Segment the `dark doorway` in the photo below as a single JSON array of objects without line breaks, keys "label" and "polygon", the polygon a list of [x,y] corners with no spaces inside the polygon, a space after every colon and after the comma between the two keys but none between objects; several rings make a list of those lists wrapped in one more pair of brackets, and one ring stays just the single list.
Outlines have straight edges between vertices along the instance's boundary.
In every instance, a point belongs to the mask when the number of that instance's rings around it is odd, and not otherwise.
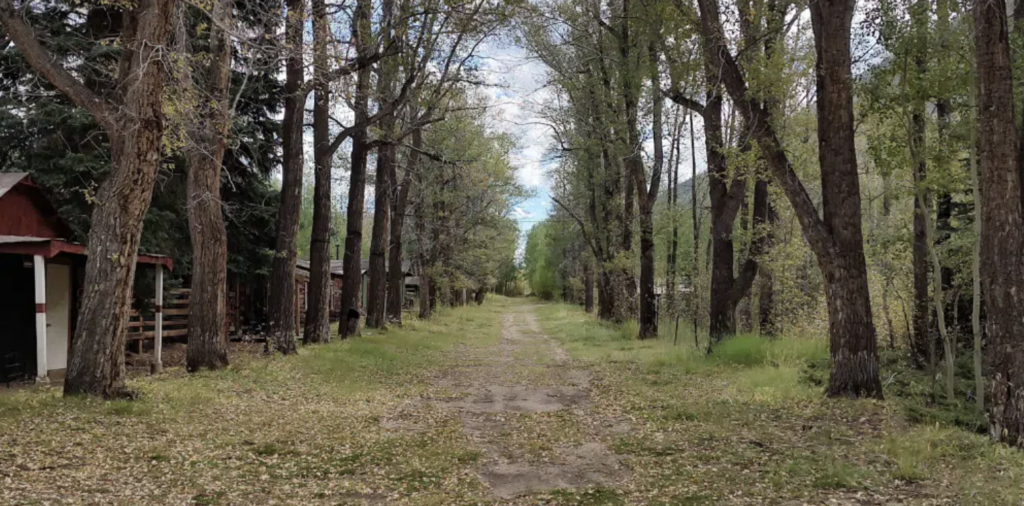
[{"label": "dark doorway", "polygon": [[[0,376],[19,374],[27,378],[33,378],[36,360],[35,341],[35,311],[32,256],[0,254],[0,363]],[[6,382],[7,378],[3,376],[0,380]]]}]

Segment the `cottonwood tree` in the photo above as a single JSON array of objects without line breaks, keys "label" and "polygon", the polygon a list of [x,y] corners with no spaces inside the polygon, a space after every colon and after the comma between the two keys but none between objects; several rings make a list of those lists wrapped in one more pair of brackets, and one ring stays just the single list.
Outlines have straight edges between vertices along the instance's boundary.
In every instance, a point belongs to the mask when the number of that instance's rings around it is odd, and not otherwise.
[{"label": "cottonwood tree", "polygon": [[[368,66],[357,73],[353,106],[355,118],[355,129],[351,135],[352,145],[350,160],[351,165],[347,206],[347,225],[343,262],[343,282],[341,296],[341,313],[339,323],[339,337],[344,338],[358,334],[359,326],[358,318],[350,319],[350,310],[357,308],[362,284],[361,253],[362,249],[363,210],[365,203],[365,190],[367,165],[370,143],[368,128],[371,70]],[[366,58],[372,52],[373,36],[371,23],[372,11],[372,3],[368,0],[357,0],[351,25],[353,41],[357,57]]]},{"label": "cottonwood tree", "polygon": [[663,96],[661,92],[661,70],[659,64],[660,56],[658,39],[661,33],[654,33],[649,44],[653,114],[652,122],[654,149],[653,164],[651,169],[649,188],[642,168],[633,171],[632,177],[636,185],[639,198],[641,267],[640,278],[639,339],[652,338],[658,336],[658,303],[655,292],[655,252],[654,229],[654,208],[659,193],[664,162]]},{"label": "cottonwood tree", "polygon": [[0,4],[0,22],[32,67],[77,105],[88,111],[104,129],[111,141],[114,170],[100,188],[92,218],[87,249],[88,261],[64,390],[66,395],[86,394],[116,397],[125,394],[124,350],[138,248],[144,217],[149,206],[156,174],[161,158],[164,117],[161,104],[166,75],[163,58],[171,28],[173,2],[166,0],[139,0],[126,14],[115,93],[110,99],[100,97],[58,64],[45,48],[25,19],[28,4],[18,6],[11,0],[2,0]]},{"label": "cottonwood tree", "polygon": [[226,326],[227,310],[227,295],[226,290],[228,246],[221,197],[221,182],[222,166],[229,138],[231,115],[229,99],[232,53],[230,31],[233,27],[234,0],[218,0],[213,3],[209,16],[208,54],[196,57],[205,62],[198,65],[199,78],[193,76],[188,48],[191,35],[187,5],[177,5],[176,46],[180,49],[181,73],[179,78],[180,94],[190,112],[186,114],[188,124],[185,150],[188,166],[187,205],[193,252],[186,360],[186,370],[219,369],[228,365]]},{"label": "cottonwood tree", "polygon": [[[366,323],[368,327],[383,327],[388,318],[400,323],[401,317],[399,304],[404,297],[404,272],[402,268],[402,217],[411,181],[406,170],[403,180],[398,179],[398,147],[416,131],[426,125],[444,120],[454,96],[465,84],[476,84],[474,59],[482,43],[493,36],[507,22],[509,9],[514,9],[514,5],[494,4],[484,0],[415,5],[416,9],[426,9],[430,14],[410,31],[411,4],[402,3],[400,12],[395,13],[396,26],[384,35],[395,41],[400,33],[407,39],[400,44],[406,48],[402,57],[382,62],[377,84],[378,113],[381,117],[373,142],[377,149],[377,165],[375,177],[374,217],[371,238],[368,274]],[[408,109],[404,114],[400,113],[403,107]]]},{"label": "cottonwood tree", "polygon": [[705,46],[715,64],[716,73],[736,105],[757,142],[775,180],[785,193],[799,221],[805,239],[815,254],[825,280],[832,366],[827,393],[831,396],[882,397],[878,364],[876,335],[872,319],[861,225],[859,186],[854,138],[850,35],[855,2],[849,0],[813,2],[810,7],[816,54],[817,113],[823,216],[819,215],[805,188],[793,168],[772,124],[771,114],[762,101],[748,93],[747,82],[728,45],[719,17],[717,0],[698,0],[698,7]]},{"label": "cottonwood tree", "polygon": [[295,268],[297,257],[297,239],[301,201],[303,162],[303,128],[305,97],[302,89],[304,82],[303,39],[306,20],[305,11],[305,0],[285,0],[285,79],[282,131],[282,172],[281,195],[276,226],[275,241],[269,292],[267,350],[291,355],[297,352],[296,341]]},{"label": "cottonwood tree", "polygon": [[310,260],[311,268],[308,295],[308,303],[303,334],[305,344],[330,342],[330,292],[332,284],[330,276],[330,247],[332,198],[331,187],[331,171],[334,153],[330,149],[330,128],[331,88],[329,72],[330,58],[328,53],[331,40],[330,20],[325,0],[311,0],[314,54],[313,83],[315,92],[313,114],[314,207],[310,246]]},{"label": "cottonwood tree", "polygon": [[[384,328],[386,319],[386,289],[387,275],[386,268],[390,238],[389,232],[390,216],[394,194],[392,175],[396,162],[397,148],[392,141],[377,148],[374,192],[374,212],[369,255],[369,276],[366,292],[366,326],[370,328]],[[377,99],[379,103],[386,104],[394,100],[397,69],[397,64],[393,61],[388,61],[381,65],[377,85]],[[384,30],[380,37],[394,40],[396,29],[392,25],[396,12],[393,0],[385,0],[382,4],[381,22]],[[378,125],[382,140],[386,141],[395,137],[396,119],[395,113],[391,113],[381,119]]]},{"label": "cottonwood tree", "polygon": [[[360,40],[356,37],[360,23],[352,21],[356,55],[354,59],[338,58],[333,68],[329,68],[329,22],[325,5],[317,2],[315,6],[314,55],[314,75],[311,81],[305,81],[304,31],[306,12],[304,0],[288,0],[285,22],[285,90],[282,143],[282,184],[270,285],[269,330],[268,348],[284,354],[296,353],[295,337],[297,333],[294,278],[298,247],[297,242],[302,194],[304,110],[307,97],[315,90],[318,94],[314,102],[314,157],[315,171],[313,233],[311,248],[311,283],[307,313],[306,340],[312,343],[329,341],[329,273],[330,195],[330,171],[331,159],[345,140],[365,130],[373,119],[366,115],[360,116],[357,106],[357,122],[330,138],[330,83],[355,73],[368,82],[371,66],[391,52],[379,50],[368,34]],[[363,20],[373,4],[361,1],[356,4],[353,19]],[[353,157],[354,167],[365,167],[365,160],[360,166],[358,157]]]},{"label": "cottonwood tree", "polygon": [[[761,270],[759,257],[767,247],[770,238],[767,229],[772,213],[768,199],[768,180],[756,171],[761,158],[754,146],[747,126],[741,126],[738,135],[729,131],[739,144],[731,147],[724,136],[723,110],[726,104],[721,82],[717,77],[715,56],[704,50],[703,67],[706,93],[704,103],[687,96],[678,82],[663,92],[671,100],[701,115],[704,125],[711,204],[710,212],[712,244],[709,331],[715,342],[737,332],[736,312],[741,300],[747,299]],[[766,2],[755,6],[747,0],[738,2],[740,33],[744,48],[742,62],[749,67],[756,67],[766,73],[762,68],[771,64],[777,46],[787,31],[783,23],[789,2]],[[736,249],[734,227],[739,216],[744,235],[752,238],[749,249],[738,264],[739,272],[735,271]],[[770,314],[770,283],[764,282],[762,288],[764,307],[758,310],[763,315]],[[749,193],[753,193],[752,211],[748,206]]]},{"label": "cottonwood tree", "polygon": [[983,198],[980,208],[981,230],[981,251],[980,274],[986,311],[986,329],[989,342],[988,356],[991,372],[989,417],[992,436],[1011,445],[1024,447],[1024,318],[1024,211],[1021,206],[1022,190],[1019,148],[1021,142],[1015,123],[1015,107],[1012,67],[1006,5],[1004,0],[984,0],[976,3],[973,14],[974,20],[978,107],[978,151],[980,188]]},{"label": "cottonwood tree", "polygon": [[516,226],[509,217],[515,204],[522,198],[524,192],[515,179],[515,171],[509,159],[514,144],[507,136],[488,131],[472,102],[461,96],[455,100],[462,107],[455,107],[446,120],[424,129],[422,145],[410,197],[415,233],[413,249],[421,284],[420,318],[429,318],[438,302],[458,302],[452,295],[454,290],[472,290],[487,289],[497,281],[488,278],[514,249],[503,247],[516,243]]},{"label": "cottonwood tree", "polygon": [[527,15],[524,25],[524,38],[529,48],[553,73],[555,98],[544,106],[545,117],[556,137],[560,163],[555,175],[554,202],[568,214],[577,225],[595,260],[598,297],[598,316],[604,320],[624,321],[635,317],[635,280],[632,262],[632,220],[636,185],[631,168],[642,162],[638,149],[639,132],[635,109],[639,95],[639,79],[625,78],[640,70],[647,51],[636,51],[637,39],[630,37],[629,22],[624,21],[621,12],[630,6],[621,4],[615,8],[618,15],[610,22],[601,19],[606,13],[598,2],[580,4],[564,2],[537,7]]}]

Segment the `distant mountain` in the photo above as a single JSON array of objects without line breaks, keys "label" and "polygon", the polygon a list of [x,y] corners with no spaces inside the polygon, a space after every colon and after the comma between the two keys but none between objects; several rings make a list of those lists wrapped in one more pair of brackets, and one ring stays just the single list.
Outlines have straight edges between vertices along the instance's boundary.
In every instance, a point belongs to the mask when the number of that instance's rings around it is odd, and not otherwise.
[{"label": "distant mountain", "polygon": [[[666,205],[673,190],[676,192],[677,200],[680,207],[689,208],[691,200],[692,179],[688,178],[675,186],[675,188],[665,188],[658,198],[658,206]],[[698,191],[704,194],[698,196],[698,200],[704,202],[707,206],[708,198],[708,189],[704,173],[697,173],[698,185]]]}]

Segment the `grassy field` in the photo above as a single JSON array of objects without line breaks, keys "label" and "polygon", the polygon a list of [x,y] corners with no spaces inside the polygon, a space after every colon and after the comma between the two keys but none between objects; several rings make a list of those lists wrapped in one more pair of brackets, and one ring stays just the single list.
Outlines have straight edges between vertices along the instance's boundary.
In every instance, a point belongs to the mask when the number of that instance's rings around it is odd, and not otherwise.
[{"label": "grassy field", "polygon": [[[887,402],[826,400],[807,367],[828,359],[826,339],[784,339],[769,341],[753,336],[740,336],[724,343],[709,356],[688,341],[672,347],[671,337],[639,342],[618,327],[601,324],[573,307],[551,304],[537,310],[546,332],[595,373],[599,405],[626,412],[634,422],[634,431],[618,440],[616,451],[631,455],[635,487],[651,498],[651,504],[784,503],[794,498],[815,503],[890,504],[1024,504],[1024,453],[991,443],[987,437],[945,423],[914,424],[916,403],[909,403],[887,390]],[[886,371],[887,388],[899,384],[900,370]]]},{"label": "grassy field", "polygon": [[[344,342],[302,348],[296,357],[243,357],[226,371],[188,376],[182,369],[131,381],[130,386],[140,394],[139,401],[105,401],[62,398],[58,389],[48,388],[0,394],[0,504],[86,503],[93,504],[258,504],[353,503],[381,499],[381,489],[401,497],[436,488],[439,496],[462,494],[462,489],[480,485],[465,469],[474,456],[461,434],[457,420],[435,419],[431,430],[419,434],[382,428],[381,419],[406,400],[425,394],[431,375],[447,366],[447,351],[456,346],[486,346],[500,335],[500,315],[494,305],[447,311],[431,322],[411,321],[401,328]],[[418,496],[417,503],[430,504],[428,494]]]},{"label": "grassy field", "polygon": [[[674,347],[670,338],[636,342],[628,328],[601,324],[575,307],[495,297],[483,305],[444,311],[430,322],[415,322],[348,341],[304,348],[294,357],[240,356],[227,371],[189,375],[175,368],[160,376],[132,379],[139,400],[110,402],[62,398],[57,388],[43,388],[0,393],[0,504],[555,504],[559,505],[806,504],[1024,504],[1024,455],[950,423],[928,421],[892,392],[887,402],[824,400],[813,366],[828,357],[824,339],[765,340],[748,336],[730,340],[708,357],[687,340]],[[559,472],[574,486],[516,492],[517,482],[497,496],[493,484],[525,477],[543,485],[548,472]],[[886,371],[887,388],[903,385],[899,371]],[[603,463],[596,478],[580,471],[597,459]],[[520,465],[519,475],[500,474],[504,462]],[[492,398],[494,391],[519,395],[519,402]]]}]

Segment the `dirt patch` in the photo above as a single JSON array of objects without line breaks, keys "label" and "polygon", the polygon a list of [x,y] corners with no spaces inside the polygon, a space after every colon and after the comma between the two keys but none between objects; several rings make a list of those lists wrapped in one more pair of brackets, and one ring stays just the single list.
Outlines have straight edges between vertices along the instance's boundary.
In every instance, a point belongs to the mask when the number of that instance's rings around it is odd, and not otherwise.
[{"label": "dirt patch", "polygon": [[510,499],[521,495],[559,489],[572,489],[597,484],[614,484],[625,478],[625,474],[619,458],[600,443],[587,443],[578,447],[570,448],[560,448],[557,453],[559,462],[540,464],[533,464],[521,462],[498,461],[487,464],[479,473],[481,480],[489,486],[492,496],[502,499]]},{"label": "dirt patch", "polygon": [[541,413],[555,411],[582,404],[587,400],[587,394],[579,390],[567,388],[490,385],[482,388],[461,399],[449,402],[450,406],[467,412],[478,413],[512,412]]}]

